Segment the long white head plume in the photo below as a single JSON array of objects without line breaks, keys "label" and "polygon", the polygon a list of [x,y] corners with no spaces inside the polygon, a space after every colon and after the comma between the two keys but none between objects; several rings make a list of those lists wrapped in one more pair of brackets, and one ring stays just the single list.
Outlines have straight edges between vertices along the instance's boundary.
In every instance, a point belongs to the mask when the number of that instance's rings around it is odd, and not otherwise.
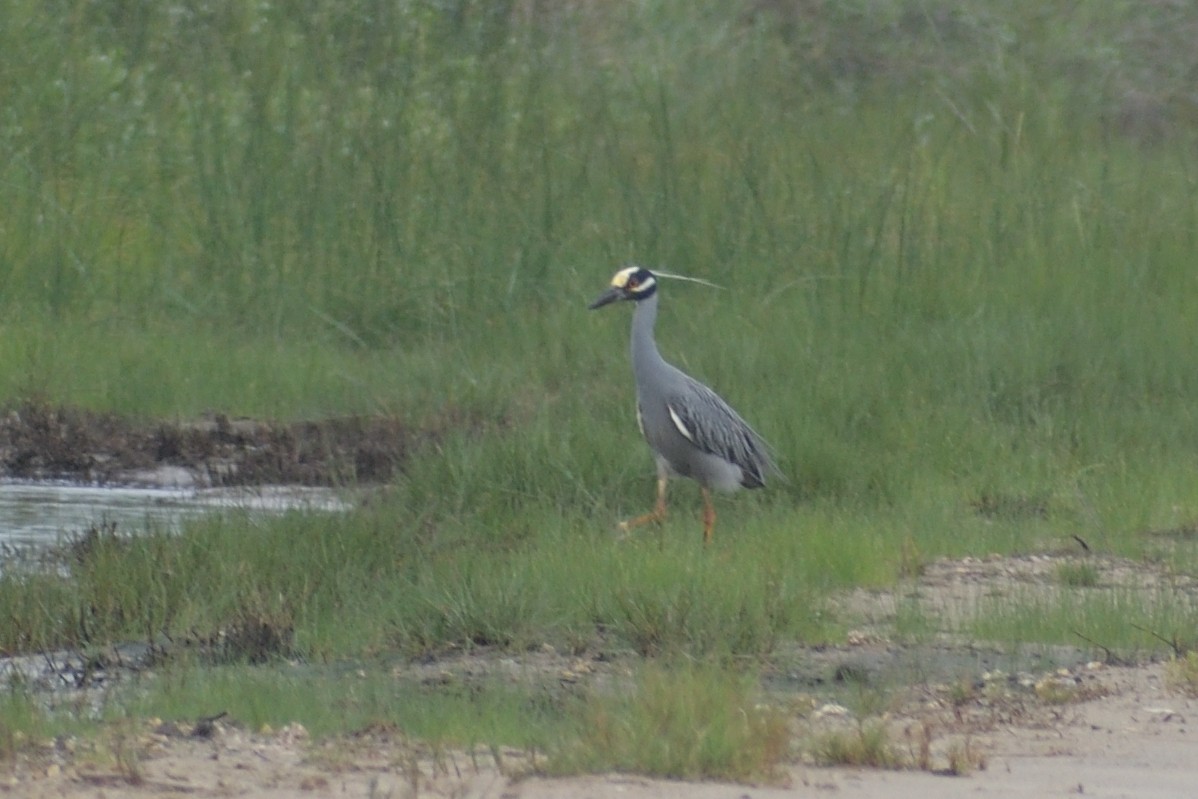
[{"label": "long white head plume", "polygon": [[723,290],[724,287],[704,279],[665,272],[657,270],[652,270],[654,275],[661,277],[683,281],[696,283],[710,287]]}]

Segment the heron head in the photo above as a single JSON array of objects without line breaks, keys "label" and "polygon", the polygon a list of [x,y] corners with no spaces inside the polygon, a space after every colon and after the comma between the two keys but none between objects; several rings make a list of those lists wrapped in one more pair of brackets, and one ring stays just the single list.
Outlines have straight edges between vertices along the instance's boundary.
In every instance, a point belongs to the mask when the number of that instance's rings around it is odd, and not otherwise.
[{"label": "heron head", "polygon": [[643,267],[632,265],[619,270],[613,277],[609,288],[589,305],[589,309],[593,310],[614,302],[624,300],[643,300],[655,294],[657,280],[653,273]]}]

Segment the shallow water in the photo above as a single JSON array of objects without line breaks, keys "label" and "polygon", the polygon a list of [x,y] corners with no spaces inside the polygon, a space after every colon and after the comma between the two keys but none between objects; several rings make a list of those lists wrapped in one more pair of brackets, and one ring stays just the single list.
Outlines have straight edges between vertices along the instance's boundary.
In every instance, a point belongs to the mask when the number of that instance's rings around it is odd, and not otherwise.
[{"label": "shallow water", "polygon": [[149,530],[177,530],[185,519],[230,509],[242,509],[253,512],[274,513],[303,509],[335,512],[347,509],[348,504],[334,492],[326,489],[282,487],[262,487],[231,489],[197,489],[105,487],[60,483],[25,483],[0,481],[0,552],[50,546],[66,536],[102,524],[115,525],[118,532],[133,533]]}]

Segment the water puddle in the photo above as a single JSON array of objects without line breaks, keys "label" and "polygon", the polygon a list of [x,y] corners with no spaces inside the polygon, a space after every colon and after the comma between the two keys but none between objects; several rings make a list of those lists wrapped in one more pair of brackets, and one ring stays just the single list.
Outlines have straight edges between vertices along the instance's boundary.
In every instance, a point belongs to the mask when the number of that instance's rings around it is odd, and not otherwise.
[{"label": "water puddle", "polygon": [[[203,489],[108,487],[61,483],[0,481],[0,574],[27,559],[34,563],[42,552],[66,539],[95,527],[113,528],[120,534],[130,535],[148,531],[178,531],[186,521],[200,516],[231,511],[273,515],[295,510],[336,513],[348,510],[351,504],[343,494],[329,489],[282,486],[242,488]],[[59,651],[0,658],[0,683],[26,685],[43,692],[47,708],[59,702],[72,702],[81,697],[97,709],[103,690],[114,678],[146,668],[161,652],[145,643],[132,642],[110,646],[101,652]]]},{"label": "water puddle", "polygon": [[65,535],[76,533],[100,524],[113,525],[123,534],[151,530],[178,530],[187,519],[228,510],[241,510],[267,514],[298,510],[334,512],[347,510],[350,504],[330,489],[286,487],[262,487],[227,489],[191,489],[88,486],[64,483],[27,483],[0,481],[0,553],[29,550],[53,545]]}]

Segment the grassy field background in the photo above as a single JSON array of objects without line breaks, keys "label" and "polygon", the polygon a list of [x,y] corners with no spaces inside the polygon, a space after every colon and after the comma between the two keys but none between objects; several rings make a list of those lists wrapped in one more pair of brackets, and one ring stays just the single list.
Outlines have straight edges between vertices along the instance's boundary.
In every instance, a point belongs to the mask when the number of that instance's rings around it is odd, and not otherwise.
[{"label": "grassy field background", "polygon": [[[781,644],[836,642],[855,621],[833,613],[825,599],[837,590],[892,585],[934,557],[1058,550],[1080,535],[1096,553],[1160,560],[1179,573],[1194,570],[1194,552],[1145,533],[1192,529],[1198,517],[1198,349],[1194,345],[1198,241],[1198,13],[1184,4],[866,0],[859,2],[359,2],[163,4],[4,0],[0,63],[0,402],[34,399],[147,417],[190,418],[205,411],[288,419],[364,413],[397,415],[418,428],[454,413],[483,423],[437,442],[369,507],[341,517],[215,518],[175,535],[106,542],[66,580],[60,574],[0,575],[0,651],[91,646],[128,638],[204,636],[259,621],[287,632],[285,655],[319,664],[485,647],[586,652],[596,645],[717,664],[686,683],[732,691]],[[701,550],[695,488],[679,485],[670,522],[628,544],[614,541],[614,522],[652,502],[652,460],[635,430],[625,308],[587,314],[586,304],[628,260],[713,280],[726,290],[665,283],[658,339],[667,357],[719,389],[772,443],[787,479],[763,492],[723,502],[713,551]],[[1079,622],[1111,646],[1150,649],[1161,643],[1080,602],[1028,610],[1014,600],[1004,613],[985,612],[987,638],[1060,643]],[[263,669],[235,664],[163,688],[153,712],[166,715],[210,691],[260,696]],[[252,720],[347,728],[364,720],[334,696],[315,710],[281,701]],[[1133,617],[1191,632],[1198,614],[1180,600]],[[402,696],[367,703],[384,714],[412,704]],[[496,718],[531,706],[500,697]]]}]

